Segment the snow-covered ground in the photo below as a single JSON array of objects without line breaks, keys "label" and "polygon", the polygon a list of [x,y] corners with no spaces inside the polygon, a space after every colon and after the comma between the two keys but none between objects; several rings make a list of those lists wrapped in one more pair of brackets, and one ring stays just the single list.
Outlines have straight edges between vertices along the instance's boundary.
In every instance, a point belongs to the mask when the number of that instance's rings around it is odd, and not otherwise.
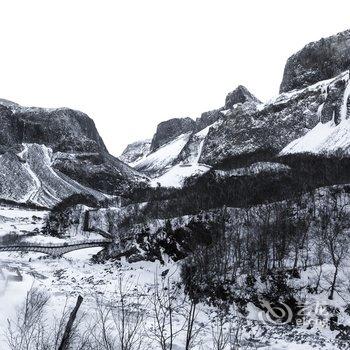
[{"label": "snow-covered ground", "polygon": [[[51,316],[59,313],[68,298],[69,305],[73,305],[77,296],[81,294],[84,298],[82,311],[88,314],[84,317],[91,318],[95,305],[96,294],[106,299],[114,297],[121,275],[125,283],[133,284],[130,290],[141,291],[148,298],[153,299],[155,277],[161,280],[164,273],[168,270],[167,276],[171,276],[173,281],[179,280],[179,265],[169,262],[162,266],[157,262],[142,262],[130,264],[124,261],[119,264],[108,262],[104,264],[94,264],[89,259],[99,250],[95,248],[86,251],[73,252],[60,259],[43,258],[41,254],[23,254],[13,253],[0,256],[2,269],[11,268],[17,268],[23,276],[23,282],[12,282],[8,284],[5,294],[0,297],[0,324],[6,324],[6,319],[14,317],[16,309],[26,296],[27,291],[33,286],[38,287],[49,292],[51,296],[50,307]],[[305,328],[286,331],[283,326],[274,326],[262,323],[257,316],[250,313],[247,317],[239,316],[232,308],[233,321],[231,331],[237,335],[241,346],[237,349],[293,350],[316,349],[340,349],[332,343],[337,333],[325,330],[320,332],[314,329],[309,330]],[[202,350],[210,350],[214,348],[212,337],[217,331],[217,325],[215,321],[216,309],[200,304],[194,328],[198,331],[197,344],[193,349]],[[184,349],[185,338],[186,334],[184,330],[176,336],[174,343],[174,349]],[[174,318],[174,326],[177,331],[183,327],[184,321],[183,313],[179,311]],[[148,304],[147,319],[144,329],[152,329],[154,320],[152,308]],[[144,346],[142,350],[159,348],[154,340],[147,339],[145,334]],[[1,350],[8,350],[5,339],[1,336],[0,346]],[[184,296],[181,291],[176,302],[182,305]],[[224,334],[230,330],[227,324],[223,330]],[[326,343],[321,342],[317,345],[320,339]]]},{"label": "snow-covered ground", "polygon": [[16,234],[20,236],[23,236],[35,230],[41,230],[44,224],[46,218],[48,214],[48,211],[23,208],[18,208],[10,206],[4,205],[0,205],[0,238],[8,234]]},{"label": "snow-covered ground", "polygon": [[[169,277],[175,287],[180,279],[180,265],[167,259],[163,266],[158,262],[140,262],[134,263],[109,261],[103,264],[92,263],[91,257],[102,248],[92,248],[69,253],[59,259],[48,257],[38,253],[0,253],[0,326],[6,324],[8,319],[13,319],[20,304],[24,301],[26,294],[33,286],[48,292],[51,297],[49,305],[51,318],[59,315],[68,298],[68,304],[73,305],[78,295],[82,295],[84,299],[81,311],[86,313],[85,320],[92,319],[96,308],[96,296],[102,297],[106,300],[112,300],[115,295],[120,279],[130,286],[129,290],[142,293],[146,300],[151,300],[155,292],[155,281],[166,281]],[[292,329],[285,326],[264,324],[259,315],[259,309],[250,306],[248,316],[240,315],[233,307],[231,311],[232,320],[222,328],[225,335],[234,333],[240,344],[238,348],[250,350],[258,348],[267,350],[276,349],[298,350],[307,349],[339,349],[333,344],[337,332],[330,332],[328,328]],[[198,333],[195,350],[214,350],[213,338],[219,332],[216,319],[217,309],[200,304],[194,327]],[[41,229],[47,212],[7,207],[3,205],[0,209],[0,217],[6,217],[17,225],[21,222],[29,229]],[[174,349],[180,350],[184,349],[186,333],[183,329],[186,311],[185,296],[181,287],[177,296],[175,307],[174,328],[179,331],[174,342]],[[157,343],[146,335],[154,325],[154,311],[148,303],[146,311],[147,317],[144,327],[146,331],[142,350],[158,349]],[[310,271],[302,272],[301,279],[297,281],[299,287],[305,285],[318,271]],[[345,293],[333,300],[330,305],[343,308],[348,301]],[[310,297],[313,301],[330,303],[326,292]],[[11,281],[5,284],[1,276],[17,275],[18,271],[23,280]],[[43,242],[57,242],[57,238],[38,235],[32,236]],[[0,350],[8,350],[3,334],[0,334]],[[330,278],[333,267],[325,265],[322,273]],[[348,288],[346,268],[339,278],[344,281],[343,287]],[[34,215],[39,218],[35,223],[30,221]]]},{"label": "snow-covered ground", "polygon": [[177,164],[171,168],[164,174],[158,177],[151,180],[151,186],[155,187],[159,184],[164,187],[170,187],[181,188],[183,185],[186,178],[196,175],[201,175],[208,171],[210,168],[209,166],[202,164]]}]

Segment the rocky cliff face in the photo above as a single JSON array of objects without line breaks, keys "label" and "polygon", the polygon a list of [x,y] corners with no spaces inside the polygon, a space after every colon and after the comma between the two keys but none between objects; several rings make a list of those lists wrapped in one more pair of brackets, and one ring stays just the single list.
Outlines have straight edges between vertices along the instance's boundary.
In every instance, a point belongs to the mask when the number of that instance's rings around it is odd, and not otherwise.
[{"label": "rocky cliff face", "polygon": [[27,107],[23,107],[10,101],[0,100],[0,163],[2,167],[0,190],[0,198],[23,203],[29,203],[49,207],[53,206],[63,199],[75,193],[92,194],[100,199],[106,198],[106,194],[119,194],[125,192],[143,177],[121,161],[109,154],[92,120],[84,113],[66,108],[50,109]]},{"label": "rocky cliff face", "polygon": [[[345,72],[332,80],[320,82],[307,88],[295,91],[291,94],[282,94],[273,101],[263,106],[258,110],[246,109],[242,106],[234,109],[230,115],[216,128],[210,129],[202,150],[200,161],[210,165],[215,165],[229,158],[260,151],[268,151],[276,155],[284,149],[287,145],[312,131],[319,123],[325,124],[333,120],[334,126],[338,125],[343,119],[346,123],[348,93],[346,89],[349,83],[348,73]],[[300,148],[300,153],[312,151],[305,146],[305,149]],[[316,153],[324,151],[316,148],[312,150]],[[317,135],[313,142],[317,145]],[[328,151],[334,151],[334,147],[330,147]],[[345,135],[342,140],[346,140]]]},{"label": "rocky cliff face", "polygon": [[225,105],[215,110],[203,113],[195,122],[189,119],[171,120],[160,124],[153,140],[163,140],[155,142],[157,146],[143,159],[132,164],[138,171],[144,171],[154,179],[153,184],[181,186],[183,178],[197,174],[202,174],[212,167],[220,167],[224,164],[234,163],[233,159],[248,157],[253,154],[260,154],[255,161],[269,161],[270,157],[295,153],[334,154],[338,151],[348,156],[350,148],[350,99],[349,70],[350,64],[350,30],[310,44],[288,59],[281,86],[281,94],[267,103],[263,104],[243,86],[239,86],[225,97]]},{"label": "rocky cliff face", "polygon": [[224,107],[211,111],[209,111],[202,113],[201,117],[197,118],[196,119],[196,131],[200,131],[216,122],[217,121],[221,118],[224,117],[225,113],[224,110],[226,109]]},{"label": "rocky cliff face", "polygon": [[193,130],[195,126],[195,122],[190,118],[174,118],[167,121],[161,123],[157,126],[157,130],[152,140],[150,149],[152,152],[156,150],[161,146],[167,143],[176,137],[182,134],[189,132]]},{"label": "rocky cliff face", "polygon": [[[171,119],[158,125],[156,133],[153,138],[150,150],[147,154],[143,153],[138,160],[128,163],[137,170],[146,174],[154,179],[151,184],[156,185],[173,186],[178,187],[182,185],[185,178],[197,174],[203,174],[211,168],[202,163],[201,159],[203,148],[206,142],[209,130],[218,126],[232,114],[234,110],[242,108],[246,112],[256,111],[261,102],[243,86],[239,86],[227,96],[225,102],[225,106],[211,111],[205,112],[195,121],[189,118],[179,119]],[[128,146],[123,153],[127,154],[129,150],[133,148],[133,144]]]},{"label": "rocky cliff face", "polygon": [[243,104],[244,103],[249,102],[257,104],[262,103],[252,94],[251,94],[247,88],[241,85],[239,85],[236,89],[227,95],[225,101],[225,109],[232,109],[235,105],[239,103]]},{"label": "rocky cliff face", "polygon": [[332,78],[344,71],[350,69],[350,29],[336,35],[310,43],[301,50],[289,58],[285,67],[283,78],[280,88],[281,93],[295,89],[299,89],[315,83],[319,81]]},{"label": "rocky cliff face", "polygon": [[14,103],[0,103],[0,119],[3,126],[0,131],[1,141],[1,147],[6,148],[23,143],[32,143],[43,144],[50,148],[55,152],[59,151],[64,152],[108,152],[102,140],[97,131],[93,121],[85,114],[81,112],[66,108],[52,109],[22,107]]},{"label": "rocky cliff face", "polygon": [[128,145],[121,155],[119,159],[126,163],[128,163],[127,164],[136,162],[146,155],[150,152],[151,142],[152,141],[148,139],[146,140],[138,141]]}]

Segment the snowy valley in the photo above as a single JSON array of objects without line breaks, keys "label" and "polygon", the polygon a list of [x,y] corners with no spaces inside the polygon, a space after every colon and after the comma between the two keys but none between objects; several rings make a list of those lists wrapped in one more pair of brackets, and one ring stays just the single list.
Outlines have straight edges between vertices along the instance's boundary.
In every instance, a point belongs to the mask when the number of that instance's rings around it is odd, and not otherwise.
[{"label": "snowy valley", "polygon": [[222,107],[204,113],[198,118],[173,118],[159,124],[153,138],[129,144],[118,159],[109,153],[92,120],[84,113],[66,108],[52,109],[26,107],[0,99],[0,350],[54,349],[61,350],[135,350],[158,349],[164,350],[301,349],[350,349],[350,337],[350,94],[350,64],[343,52],[349,52],[350,31],[346,31],[308,45],[288,59],[278,97],[264,103],[241,85],[228,94]]}]

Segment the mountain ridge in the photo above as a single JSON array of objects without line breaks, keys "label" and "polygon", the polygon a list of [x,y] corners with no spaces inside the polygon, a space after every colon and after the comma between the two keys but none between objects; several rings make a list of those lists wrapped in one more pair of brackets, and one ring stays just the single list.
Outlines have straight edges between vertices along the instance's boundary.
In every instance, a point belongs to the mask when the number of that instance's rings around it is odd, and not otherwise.
[{"label": "mountain ridge", "polygon": [[[157,178],[171,172],[176,177],[180,176],[175,170],[197,157],[196,163],[211,167],[216,167],[229,160],[246,154],[268,151],[273,153],[277,156],[280,152],[285,155],[289,152],[334,153],[340,150],[346,156],[348,152],[347,139],[347,125],[345,121],[350,114],[349,83],[349,74],[350,62],[346,59],[348,50],[350,55],[350,30],[343,32],[309,44],[288,59],[285,68],[281,84],[281,93],[269,102],[262,103],[243,86],[239,85],[235,90],[227,95],[224,106],[203,114],[198,118],[190,131],[179,128],[174,136],[171,126],[167,135],[163,131],[163,148],[175,142],[177,138],[184,138],[187,131],[191,133],[185,145],[178,149],[174,147],[174,154],[167,153],[168,162],[163,162],[160,157],[157,164],[156,150],[151,150],[141,156],[142,161],[130,163],[131,166],[153,178],[153,183],[158,183]],[[330,135],[321,146],[309,147],[312,137],[321,133]],[[209,127],[203,140],[197,141],[196,133],[206,128]],[[193,173],[187,170],[185,178],[198,173],[196,168]],[[316,63],[324,58],[328,60],[323,66]],[[162,126],[173,123],[172,119],[159,124]],[[302,140],[310,132],[309,141]],[[151,168],[142,164],[153,163]],[[178,187],[178,180],[174,180],[174,186]],[[153,138],[157,138],[158,129]],[[264,162],[269,159],[259,159]]]},{"label": "mountain ridge", "polygon": [[[50,207],[56,204],[66,197],[76,193],[91,194],[100,200],[111,195],[125,194],[134,186],[139,186],[143,181],[147,181],[146,177],[140,174],[118,159],[110,155],[91,118],[79,111],[68,108],[53,108],[23,107],[16,103],[1,99],[0,104],[0,120],[2,127],[0,131],[0,161],[3,170],[1,179],[0,198],[7,200]],[[29,160],[36,158],[35,162]],[[18,169],[14,173],[12,169]]]}]

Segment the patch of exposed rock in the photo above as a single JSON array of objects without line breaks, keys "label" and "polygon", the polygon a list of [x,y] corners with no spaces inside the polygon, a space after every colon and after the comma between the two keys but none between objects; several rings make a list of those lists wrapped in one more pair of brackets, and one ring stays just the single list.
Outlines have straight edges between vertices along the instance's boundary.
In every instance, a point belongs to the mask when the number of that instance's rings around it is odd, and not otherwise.
[{"label": "patch of exposed rock", "polygon": [[281,93],[295,89],[299,89],[310,85],[320,81],[332,78],[344,71],[350,69],[350,29],[335,35],[310,43],[298,52],[292,55],[288,60],[285,67],[283,78],[280,88]]},{"label": "patch of exposed rock", "polygon": [[152,152],[156,150],[161,146],[167,143],[180,135],[194,130],[196,125],[194,120],[190,118],[174,118],[169,120],[162,122],[157,126],[157,130],[152,140],[150,150]]},{"label": "patch of exposed rock", "polygon": [[148,140],[137,141],[128,145],[119,158],[124,162],[127,164],[135,162],[139,160],[145,156],[150,152],[151,143],[151,139],[146,139]]}]

